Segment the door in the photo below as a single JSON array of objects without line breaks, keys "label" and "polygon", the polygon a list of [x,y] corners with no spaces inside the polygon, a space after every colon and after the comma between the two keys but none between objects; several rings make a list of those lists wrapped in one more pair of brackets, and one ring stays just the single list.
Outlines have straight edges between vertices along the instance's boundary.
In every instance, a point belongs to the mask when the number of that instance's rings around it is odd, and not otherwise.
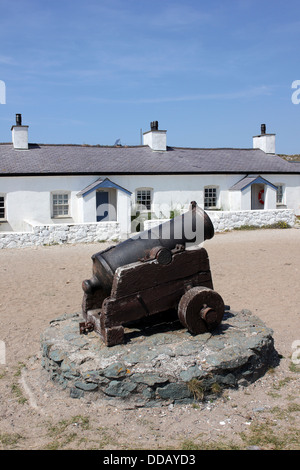
[{"label": "door", "polygon": [[251,187],[251,209],[253,210],[264,209],[264,200],[265,196],[264,189],[264,184],[253,184]]},{"label": "door", "polygon": [[104,191],[97,191],[96,194],[96,210],[97,222],[104,221],[108,221],[108,192]]}]

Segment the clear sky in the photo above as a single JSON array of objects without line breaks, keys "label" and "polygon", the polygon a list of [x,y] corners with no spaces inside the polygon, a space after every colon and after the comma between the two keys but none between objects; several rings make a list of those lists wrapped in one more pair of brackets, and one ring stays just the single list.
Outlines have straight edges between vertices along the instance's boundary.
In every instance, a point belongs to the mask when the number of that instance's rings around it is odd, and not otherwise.
[{"label": "clear sky", "polygon": [[292,83],[300,78],[300,0],[58,0],[0,0],[0,79],[6,86],[5,105],[0,91],[0,142],[11,142],[11,126],[15,121],[15,113],[22,113],[23,124],[29,125],[29,141],[41,143],[61,143],[113,145],[119,138],[122,145],[140,145],[140,132],[149,130],[151,121],[158,120],[160,129],[167,129],[167,145],[182,147],[252,147],[252,136],[260,133],[260,125],[265,122],[268,133],[276,133],[276,153],[300,153],[300,104],[292,103]]}]

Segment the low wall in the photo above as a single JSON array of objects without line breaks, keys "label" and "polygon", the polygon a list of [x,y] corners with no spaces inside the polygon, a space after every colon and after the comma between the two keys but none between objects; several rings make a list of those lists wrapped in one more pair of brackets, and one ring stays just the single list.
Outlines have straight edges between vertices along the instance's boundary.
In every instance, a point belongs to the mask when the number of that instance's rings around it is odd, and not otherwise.
[{"label": "low wall", "polygon": [[[0,232],[0,249],[7,248],[12,248],[70,243],[89,243],[103,241],[119,240],[121,236],[120,224],[116,221],[109,222],[74,224],[60,224],[40,225],[38,222],[26,221],[26,226],[30,229],[26,232]],[[284,222],[290,226],[294,226],[295,222],[295,215],[293,210],[287,209],[277,209],[279,210],[233,211],[206,211],[211,219],[216,233],[234,229],[245,225],[258,226],[272,225],[278,222]],[[153,219],[144,221],[144,230],[147,230],[162,223],[169,219]]]},{"label": "low wall", "polygon": [[25,232],[0,232],[0,249],[7,248],[14,248],[34,246],[38,246],[58,244],[87,243],[103,241],[118,240],[120,236],[120,226],[118,222],[85,223],[81,224],[62,224],[40,225],[30,222],[26,222],[27,226],[31,227],[31,231]]},{"label": "low wall", "polygon": [[284,222],[290,226],[293,227],[295,223],[295,215],[294,210],[288,209],[271,209],[269,210],[255,210],[233,211],[207,211],[207,213],[211,219],[215,229],[215,232],[221,232],[244,226],[255,226],[260,227],[275,224],[279,222]]},{"label": "low wall", "polygon": [[[284,222],[290,226],[293,227],[295,223],[295,215],[294,210],[288,209],[276,209],[272,210],[254,210],[232,211],[206,211],[210,218],[214,226],[215,232],[222,232],[228,230],[230,230],[244,226],[255,226],[260,227],[275,224],[279,222]],[[152,219],[144,222],[144,229],[147,230],[151,228],[167,221],[167,219]]]}]

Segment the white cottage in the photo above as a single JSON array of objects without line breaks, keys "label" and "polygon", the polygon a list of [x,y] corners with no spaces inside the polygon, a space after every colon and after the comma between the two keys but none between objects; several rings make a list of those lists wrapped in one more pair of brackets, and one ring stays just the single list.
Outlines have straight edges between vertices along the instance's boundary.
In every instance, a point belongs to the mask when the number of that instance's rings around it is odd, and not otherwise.
[{"label": "white cottage", "polygon": [[[159,130],[157,121],[152,122],[150,130],[144,133],[144,145],[128,146],[49,145],[28,143],[28,126],[22,124],[22,119],[19,113],[16,117],[16,124],[12,126],[12,143],[0,143],[0,232],[22,232],[30,230],[37,226],[42,227],[85,224],[96,224],[98,232],[108,225],[118,227],[118,236],[124,236],[137,229],[137,223],[145,219],[165,219],[187,208],[191,201],[195,201],[213,216],[226,212],[236,216],[238,212],[276,211],[287,209],[300,216],[300,163],[289,163],[275,153],[275,135],[266,133],[265,125],[261,126],[261,134],[253,138],[253,149],[218,148],[214,149],[190,148],[180,148],[167,146],[167,130]],[[137,214],[141,214],[139,220],[131,223]]]}]

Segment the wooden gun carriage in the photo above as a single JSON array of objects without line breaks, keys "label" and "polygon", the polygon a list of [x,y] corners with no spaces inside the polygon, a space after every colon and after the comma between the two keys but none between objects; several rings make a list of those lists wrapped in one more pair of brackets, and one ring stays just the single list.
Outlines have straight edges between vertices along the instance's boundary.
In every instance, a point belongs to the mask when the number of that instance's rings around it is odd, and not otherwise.
[{"label": "wooden gun carriage", "polygon": [[[97,331],[107,346],[124,343],[124,326],[129,323],[158,313],[176,309],[181,323],[192,335],[214,330],[221,323],[224,313],[224,303],[220,295],[214,291],[207,251],[202,247],[185,248],[188,241],[185,236],[178,238],[174,235],[180,225],[199,222],[203,230],[202,240],[212,238],[214,233],[213,226],[207,214],[195,204],[190,211],[166,223],[93,255],[93,277],[89,280],[85,280],[82,285],[84,292],[82,308],[84,322],[80,322],[80,332],[85,333],[91,330]],[[164,238],[160,235],[167,230],[171,237]]]}]

